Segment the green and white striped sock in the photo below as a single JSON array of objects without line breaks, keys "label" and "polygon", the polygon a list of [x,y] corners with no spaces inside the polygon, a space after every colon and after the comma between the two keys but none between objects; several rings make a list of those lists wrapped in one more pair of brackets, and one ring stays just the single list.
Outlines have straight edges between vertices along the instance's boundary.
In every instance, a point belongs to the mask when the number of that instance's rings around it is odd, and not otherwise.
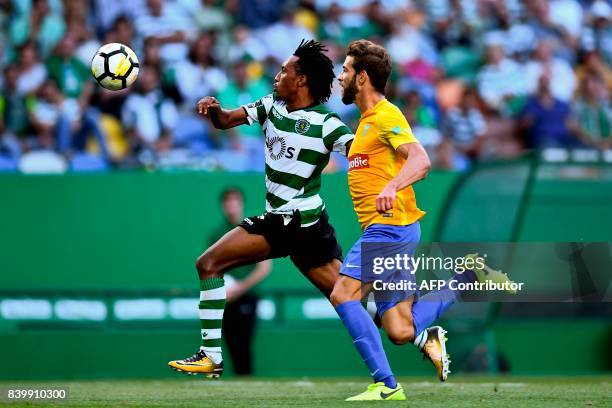
[{"label": "green and white striped sock", "polygon": [[201,324],[202,346],[201,348],[206,354],[215,364],[219,364],[222,360],[222,351],[221,346],[223,314],[226,302],[226,294],[223,278],[209,278],[200,281],[200,292],[199,315]]}]

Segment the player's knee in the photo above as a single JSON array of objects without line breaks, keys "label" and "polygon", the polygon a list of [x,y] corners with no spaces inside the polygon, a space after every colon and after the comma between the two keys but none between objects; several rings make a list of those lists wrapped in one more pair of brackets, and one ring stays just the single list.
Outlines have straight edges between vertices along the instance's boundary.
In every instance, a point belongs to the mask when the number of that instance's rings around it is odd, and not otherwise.
[{"label": "player's knee", "polygon": [[393,344],[398,345],[402,345],[412,341],[414,338],[414,329],[408,326],[406,327],[395,328],[387,333],[388,337]]},{"label": "player's knee", "polygon": [[196,262],[196,266],[200,279],[204,279],[216,277],[220,277],[220,272],[217,267],[214,255],[211,252],[207,251],[205,253],[199,256]]},{"label": "player's knee", "polygon": [[353,300],[351,294],[342,287],[342,285],[335,285],[330,296],[330,301],[333,306],[336,307],[343,303]]}]

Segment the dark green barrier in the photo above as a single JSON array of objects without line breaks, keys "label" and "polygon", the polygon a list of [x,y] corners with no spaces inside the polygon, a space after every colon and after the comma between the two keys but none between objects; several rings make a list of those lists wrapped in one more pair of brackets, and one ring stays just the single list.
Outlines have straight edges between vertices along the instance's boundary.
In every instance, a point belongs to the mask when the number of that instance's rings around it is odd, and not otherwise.
[{"label": "dark green barrier", "polygon": [[[168,373],[164,361],[192,352],[198,342],[198,320],[121,322],[112,312],[114,299],[141,297],[197,296],[197,280],[193,261],[205,248],[208,232],[222,221],[218,201],[221,191],[228,186],[239,186],[247,194],[246,214],[259,214],[264,210],[264,176],[197,173],[117,173],[113,174],[50,176],[0,176],[0,189],[3,193],[0,242],[1,259],[0,290],[6,297],[48,299],[52,308],[57,306],[53,299],[96,300],[106,305],[110,315],[101,322],[62,322],[54,312],[51,320],[0,320],[0,347],[11,351],[7,365],[19,364],[24,370],[3,371],[2,379],[39,378],[158,377]],[[288,323],[301,320],[301,299],[319,295],[287,260],[278,260],[263,288],[285,294],[292,288],[302,293],[277,304],[276,323],[263,321],[257,344],[258,372],[264,375],[341,375],[365,373],[355,352],[347,345],[348,337],[335,319],[299,328],[278,324],[285,318]],[[360,229],[352,208],[345,175],[324,176],[322,193],[341,244],[346,251],[360,235]],[[423,240],[430,240],[447,194],[457,177],[454,173],[438,172],[417,186],[419,205],[429,213],[422,222]],[[320,372],[320,363],[310,359],[290,360],[296,347],[304,350],[303,356],[324,351],[330,356],[325,373]],[[76,362],[81,361],[96,349],[96,371]],[[31,355],[32,346],[38,350],[36,369],[25,363]],[[140,360],[126,366],[120,363],[134,357]]]},{"label": "dark green barrier", "polygon": [[533,175],[532,187],[527,195],[524,218],[520,220],[517,230],[517,240],[541,242],[612,242],[612,218],[610,214],[612,206],[612,166],[578,165],[557,165],[550,164],[539,166]]},{"label": "dark green barrier", "polygon": [[[262,175],[191,173],[114,173],[116,174],[49,176],[0,176],[0,188],[2,192],[0,250],[3,272],[0,276],[0,288],[9,289],[40,288],[77,289],[81,288],[112,289],[165,289],[169,287],[192,288],[197,286],[197,277],[194,266],[196,257],[204,250],[210,231],[221,222],[218,199],[222,190],[229,186],[239,186],[247,194],[246,215],[261,214],[264,208],[265,187]],[[346,174],[324,176],[322,194],[343,249],[347,251],[361,233],[347,189]],[[438,212],[456,175],[452,173],[435,173],[417,187],[420,206],[429,212],[423,223],[424,239],[431,238]],[[289,261],[276,261],[273,275],[266,283],[266,287],[309,287],[309,283],[298,274]]]},{"label": "dark green barrier", "polygon": [[[0,176],[1,205],[0,218],[0,291],[54,297],[57,291],[89,291],[94,298],[111,299],[119,296],[142,297],[195,294],[198,285],[193,261],[205,247],[208,232],[220,222],[218,195],[228,185],[241,187],[247,195],[246,214],[260,214],[264,206],[264,185],[263,176],[198,173],[118,173],[114,174],[52,176]],[[453,173],[435,172],[416,186],[419,205],[429,213],[422,221],[423,241],[443,240],[544,240],[580,238],[611,241],[611,217],[601,218],[611,195],[607,179],[576,179],[529,177],[529,164],[519,162],[508,165],[481,169],[465,178]],[[60,325],[0,320],[0,349],[12,351],[5,358],[7,365],[24,369],[1,371],[3,379],[50,378],[158,377],[166,374],[165,360],[190,354],[198,343],[198,321],[119,322],[92,324]],[[344,330],[334,321],[299,322],[300,305],[295,300],[318,295],[287,260],[278,260],[263,289],[281,294],[293,289],[297,294],[286,302],[287,323],[262,322],[256,348],[258,374],[267,376],[296,375],[367,375]],[[556,359],[558,349],[544,347],[545,366],[534,365],[524,353],[525,346],[511,339],[532,339],[533,324],[497,324],[484,336],[469,329],[474,326],[458,320],[452,324],[450,348],[457,368],[469,369],[463,356],[497,344],[515,372],[527,373],[552,371],[581,372],[610,369],[593,358],[609,340],[609,324],[595,321],[593,327],[571,326],[568,322],[538,321],[537,327],[561,334],[554,340],[573,360]],[[322,194],[345,253],[361,233],[349,199],[345,175],[324,176]],[[399,374],[431,372],[431,367],[418,362],[418,353],[409,346],[401,348],[387,344],[392,364]],[[593,336],[588,349],[562,333],[566,330],[576,333],[585,330]],[[94,372],[81,364],[94,350],[98,356]],[[447,198],[460,178],[461,182],[448,203]],[[120,362],[138,358],[137,364],[124,365]]]},{"label": "dark green barrier", "polygon": [[[536,242],[540,243],[563,242],[612,242],[612,218],[608,215],[612,198],[612,166],[599,163],[581,164],[545,164],[529,158],[506,163],[489,163],[478,166],[459,180],[449,198],[436,230],[436,240],[450,242]],[[588,371],[607,371],[612,369],[608,359],[601,359],[597,355],[608,355],[607,346],[612,339],[612,325],[608,322],[594,319],[583,323],[594,325],[590,330],[589,346],[574,344],[575,332],[554,320],[531,320],[496,323],[500,305],[485,303],[463,304],[455,305],[445,316],[451,320],[446,323],[451,333],[460,334],[454,343],[460,363],[467,370],[467,358],[480,355],[481,360],[489,361],[489,370],[495,372],[507,364],[514,373],[540,373]],[[569,276],[558,274],[556,280],[551,282],[550,277],[556,274],[549,255],[542,263],[541,255],[535,251],[528,256],[518,259],[506,258],[506,262],[492,265],[518,276],[526,270],[533,271],[535,265],[549,269],[531,277],[531,281],[549,289],[564,282]],[[529,351],[527,342],[535,339],[540,345],[537,355]],[[538,305],[527,305],[522,307],[537,316]],[[521,305],[509,304],[507,309],[521,309]],[[464,320],[468,316],[481,316],[473,321]],[[577,319],[566,324],[577,325]],[[521,263],[529,267],[521,269]]]}]

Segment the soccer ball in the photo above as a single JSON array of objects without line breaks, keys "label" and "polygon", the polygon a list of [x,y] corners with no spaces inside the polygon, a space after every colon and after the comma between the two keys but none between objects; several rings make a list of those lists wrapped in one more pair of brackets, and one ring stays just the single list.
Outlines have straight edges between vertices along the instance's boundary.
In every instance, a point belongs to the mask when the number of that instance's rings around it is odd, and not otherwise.
[{"label": "soccer ball", "polygon": [[110,90],[120,90],[129,86],[136,80],[139,70],[139,64],[136,54],[128,46],[118,43],[109,43],[102,46],[96,53],[91,62],[91,68],[92,74],[98,83],[103,87]]}]

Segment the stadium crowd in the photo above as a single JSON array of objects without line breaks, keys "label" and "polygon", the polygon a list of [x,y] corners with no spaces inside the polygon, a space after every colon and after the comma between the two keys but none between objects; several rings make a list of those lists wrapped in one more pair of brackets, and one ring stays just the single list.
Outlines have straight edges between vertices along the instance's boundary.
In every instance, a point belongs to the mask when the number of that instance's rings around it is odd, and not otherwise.
[{"label": "stadium crowd", "polygon": [[[0,67],[0,169],[13,170],[26,161],[47,160],[50,155],[60,156],[74,171],[147,166],[190,167],[236,171],[263,169],[265,144],[259,126],[243,126],[221,133],[195,113],[195,102],[204,95],[214,95],[228,108],[254,101],[270,92],[274,74],[303,38],[317,38],[325,42],[339,74],[347,44],[353,39],[368,38],[387,46],[395,65],[387,95],[403,109],[416,135],[430,153],[436,167],[463,170],[475,160],[518,157],[526,149],[552,147],[612,149],[610,103],[612,80],[612,7],[607,0],[309,0],[295,1],[273,0],[141,0],[119,1],[97,0],[0,0]],[[90,60],[99,46],[110,41],[130,45],[140,58],[140,75],[135,85],[123,91],[106,91],[90,75]],[[354,128],[359,115],[355,107],[342,104],[337,83],[328,105]],[[336,155],[327,170],[333,171],[347,164]]]}]

